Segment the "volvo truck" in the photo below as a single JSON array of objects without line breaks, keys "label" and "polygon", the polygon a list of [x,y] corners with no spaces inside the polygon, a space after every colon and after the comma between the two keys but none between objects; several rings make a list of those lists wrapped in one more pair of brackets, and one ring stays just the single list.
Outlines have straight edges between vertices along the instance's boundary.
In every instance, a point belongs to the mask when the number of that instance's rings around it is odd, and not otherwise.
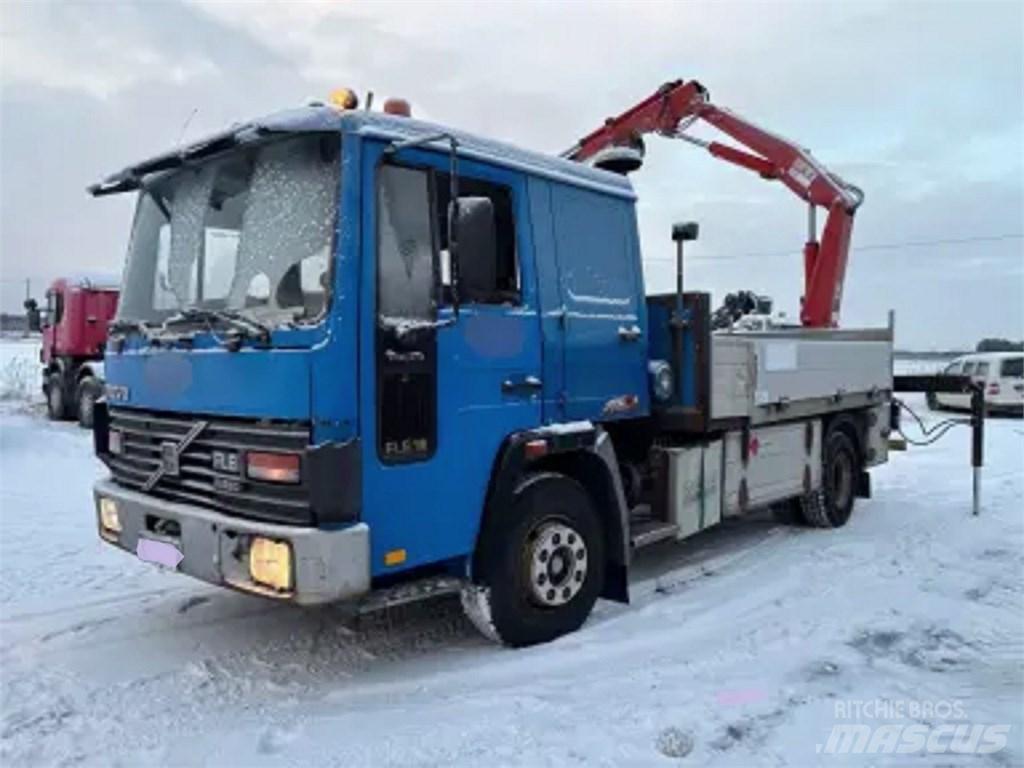
[{"label": "volvo truck", "polygon": [[[835,328],[853,215],[863,196],[800,148],[712,106],[703,86],[674,82],[556,157],[412,118],[404,101],[377,111],[357,108],[355,97],[274,113],[130,166],[91,187],[92,195],[137,195],[120,302],[107,351],[105,397],[95,413],[95,449],[110,472],[93,489],[100,538],[133,555],[213,584],[300,605],[365,599],[442,580],[458,584],[467,613],[481,631],[513,647],[547,641],[581,627],[598,598],[628,602],[630,561],[638,547],[687,537],[760,507],[775,506],[804,525],[839,529],[871,486],[868,469],[886,461],[892,385],[892,322],[867,330]],[[703,116],[750,149],[704,145],[713,154],[785,184],[810,206],[802,322],[787,327],[711,329],[710,295],[682,286],[683,246],[699,234],[694,222],[672,228],[679,266],[676,291],[649,295],[645,287],[634,189],[626,173],[642,164],[642,135],[686,136],[684,127]],[[829,212],[819,243],[813,218],[816,206]]]}]

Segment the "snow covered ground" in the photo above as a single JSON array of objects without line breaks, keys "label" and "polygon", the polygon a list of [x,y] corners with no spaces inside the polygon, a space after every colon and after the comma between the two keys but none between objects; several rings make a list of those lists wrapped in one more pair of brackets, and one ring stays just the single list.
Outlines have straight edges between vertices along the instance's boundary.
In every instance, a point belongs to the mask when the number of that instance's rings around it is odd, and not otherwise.
[{"label": "snow covered ground", "polygon": [[[91,456],[89,435],[75,426],[46,422],[39,411],[8,400],[0,405],[0,765],[28,765],[582,765],[646,766],[1019,765],[1024,761],[1022,694],[1024,687],[1024,423],[1014,419],[988,422],[983,515],[970,517],[969,430],[959,428],[935,446],[896,455],[874,474],[874,499],[860,502],[848,527],[832,532],[784,527],[761,515],[643,555],[635,565],[632,606],[603,603],[580,632],[543,647],[511,652],[480,639],[448,597],[349,621],[338,608],[302,610],[208,587],[176,574],[157,570],[99,542],[94,530],[89,487],[102,468]],[[989,754],[835,754],[833,728],[857,723],[879,728],[917,724],[927,737],[956,722],[996,727],[1006,746]],[[948,730],[935,744],[949,746]]]},{"label": "snow covered ground", "polygon": [[29,404],[42,402],[40,365],[38,356],[40,347],[39,337],[35,336],[27,338],[7,337],[0,339],[0,400],[10,403]]}]

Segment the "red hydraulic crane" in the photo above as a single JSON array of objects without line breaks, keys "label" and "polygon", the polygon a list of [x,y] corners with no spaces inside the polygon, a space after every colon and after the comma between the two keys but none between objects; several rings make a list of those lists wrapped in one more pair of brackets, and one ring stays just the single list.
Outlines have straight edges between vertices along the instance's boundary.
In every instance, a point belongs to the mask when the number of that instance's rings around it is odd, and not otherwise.
[{"label": "red hydraulic crane", "polygon": [[[614,118],[609,118],[604,125],[581,139],[565,156],[578,161],[595,160],[604,151],[622,148],[634,149],[643,154],[643,134],[654,133],[673,138],[680,138],[707,149],[713,156],[757,173],[766,179],[780,181],[809,204],[808,239],[804,247],[804,294],[800,319],[804,326],[829,328],[837,326],[854,213],[863,200],[863,192],[828,170],[803,149],[710,102],[707,90],[697,82],[679,80],[663,86],[653,95]],[[699,119],[704,120],[745,146],[750,152],[714,141],[708,142],[686,134],[686,129]],[[815,214],[818,206],[829,211],[819,243]]]}]

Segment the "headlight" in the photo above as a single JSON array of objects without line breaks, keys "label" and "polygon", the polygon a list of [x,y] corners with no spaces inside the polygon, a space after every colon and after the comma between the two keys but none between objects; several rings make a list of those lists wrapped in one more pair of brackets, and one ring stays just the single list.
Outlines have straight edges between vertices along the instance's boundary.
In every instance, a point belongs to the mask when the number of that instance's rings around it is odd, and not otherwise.
[{"label": "headlight", "polygon": [[667,362],[659,360],[649,362],[649,371],[652,393],[655,399],[661,402],[666,402],[672,397],[675,388],[674,375],[672,368]]},{"label": "headlight", "polygon": [[105,530],[114,533],[118,533],[122,531],[122,527],[116,502],[112,498],[101,497],[99,503],[100,519],[101,527]]},{"label": "headlight", "polygon": [[123,450],[123,433],[116,430],[110,430],[108,437],[108,449],[111,454],[120,455]]},{"label": "headlight", "polygon": [[291,548],[288,542],[276,541],[261,537],[254,537],[250,543],[249,559],[250,575],[253,581],[280,591],[289,591],[292,585]]}]

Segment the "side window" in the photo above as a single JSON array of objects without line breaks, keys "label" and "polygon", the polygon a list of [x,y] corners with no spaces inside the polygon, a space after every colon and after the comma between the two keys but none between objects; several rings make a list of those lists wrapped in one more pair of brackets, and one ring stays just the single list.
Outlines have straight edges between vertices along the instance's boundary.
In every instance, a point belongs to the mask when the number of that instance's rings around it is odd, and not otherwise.
[{"label": "side window", "polygon": [[[475,303],[494,304],[516,304],[521,300],[520,276],[517,255],[513,198],[511,189],[505,185],[459,176],[459,196],[488,198],[493,205],[497,243],[497,262],[493,288],[474,299]],[[443,299],[447,304],[451,302],[450,290],[451,284],[448,230],[448,208],[450,200],[450,175],[438,172],[435,176],[435,208],[434,212],[440,244],[440,268]]]},{"label": "side window", "polygon": [[55,295],[53,291],[48,291],[46,294],[46,301],[44,321],[45,325],[50,326],[54,324],[55,308]]},{"label": "side window", "polygon": [[989,362],[979,362],[976,367],[975,375],[982,378],[987,377],[989,366]]},{"label": "side window", "polygon": [[943,372],[945,374],[952,375],[956,375],[961,372],[962,362],[960,361],[955,361],[946,367]]},{"label": "side window", "polygon": [[1024,357],[1012,358],[1003,360],[1001,364],[1001,376],[1005,378],[1024,378]]},{"label": "side window", "polygon": [[64,313],[64,296],[62,292],[54,292],[54,310],[52,322],[54,326],[59,325],[62,321]]},{"label": "side window", "polygon": [[377,192],[378,311],[382,322],[387,325],[410,321],[431,320],[434,312],[434,257],[428,176],[425,171],[393,166],[385,166],[380,169]]},{"label": "side window", "polygon": [[963,368],[961,373],[968,376],[973,375],[975,367],[975,363],[970,361],[964,363]]}]

